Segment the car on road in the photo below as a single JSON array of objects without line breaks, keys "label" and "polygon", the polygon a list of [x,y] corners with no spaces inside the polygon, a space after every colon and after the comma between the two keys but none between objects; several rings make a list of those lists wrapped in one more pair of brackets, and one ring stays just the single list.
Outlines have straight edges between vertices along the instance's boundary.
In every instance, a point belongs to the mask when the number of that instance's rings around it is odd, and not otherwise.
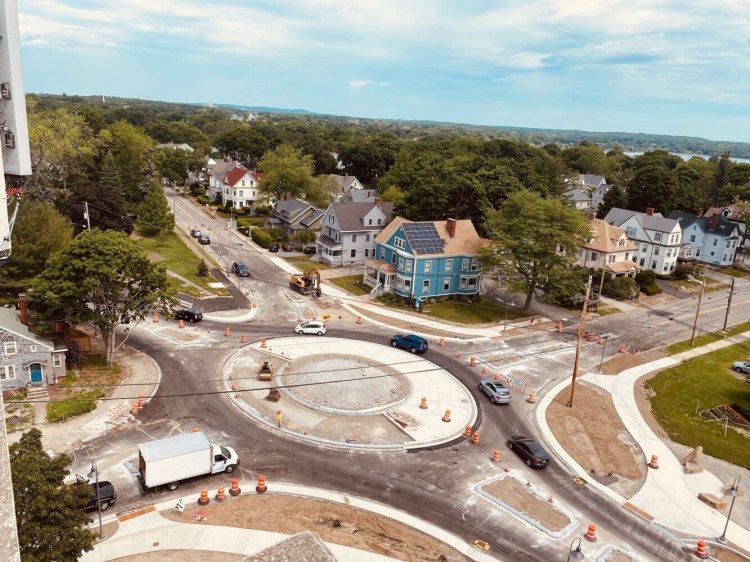
[{"label": "car on road", "polygon": [[279,252],[280,247],[278,243],[271,243],[268,248],[269,252]]},{"label": "car on road", "polygon": [[487,395],[493,404],[508,404],[511,400],[511,394],[509,390],[502,382],[491,379],[482,379],[479,384],[479,389]]},{"label": "car on road", "polygon": [[539,443],[532,439],[522,436],[511,436],[508,441],[508,447],[514,451],[524,460],[528,466],[535,468],[543,468],[549,465],[550,460],[547,452]]},{"label": "car on road", "polygon": [[732,367],[735,372],[741,373],[750,374],[750,362],[742,361],[734,362]]},{"label": "car on road", "polygon": [[235,261],[232,266],[232,272],[240,277],[250,277],[250,271],[248,267],[244,262],[240,261]]},{"label": "car on road", "polygon": [[211,244],[210,237],[207,235],[201,235],[198,239],[199,244],[204,245],[209,245]]},{"label": "car on road", "polygon": [[294,330],[295,334],[311,334],[321,336],[326,333],[326,327],[324,323],[320,321],[306,321],[296,326]]},{"label": "car on road", "polygon": [[428,349],[428,341],[421,337],[413,334],[397,334],[391,337],[391,345],[394,347],[399,347],[412,353],[425,353]]},{"label": "car on road", "polygon": [[201,230],[197,229],[191,229],[190,234],[193,238],[199,238],[203,235],[202,234]]},{"label": "car on road", "polygon": [[317,249],[316,246],[307,246],[303,248],[303,254],[315,254],[317,253]]},{"label": "car on road", "polygon": [[181,320],[189,322],[200,322],[203,318],[202,312],[194,308],[191,307],[180,310],[175,313],[175,320]]},{"label": "car on road", "polygon": [[290,252],[294,250],[294,248],[293,244],[289,243],[284,243],[283,247],[283,251],[288,252]]},{"label": "car on road", "polygon": [[[99,499],[101,511],[106,511],[110,506],[115,504],[117,499],[117,494],[112,483],[106,480],[102,481],[98,481],[99,489]],[[90,491],[89,502],[83,507],[87,511],[97,510],[97,502],[96,483],[88,481],[79,475],[76,475],[76,484],[88,486]]]}]

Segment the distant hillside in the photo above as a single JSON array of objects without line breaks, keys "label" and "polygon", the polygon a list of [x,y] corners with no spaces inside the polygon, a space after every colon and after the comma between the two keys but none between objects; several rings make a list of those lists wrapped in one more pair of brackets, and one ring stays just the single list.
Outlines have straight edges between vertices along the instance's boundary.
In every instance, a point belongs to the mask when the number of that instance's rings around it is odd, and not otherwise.
[{"label": "distant hillside", "polygon": [[[248,106],[217,103],[211,105],[219,107],[238,109],[246,111],[265,113],[301,114],[305,114],[314,115],[314,113],[304,109],[289,109],[260,106]],[[195,104],[206,106],[207,104]]]}]

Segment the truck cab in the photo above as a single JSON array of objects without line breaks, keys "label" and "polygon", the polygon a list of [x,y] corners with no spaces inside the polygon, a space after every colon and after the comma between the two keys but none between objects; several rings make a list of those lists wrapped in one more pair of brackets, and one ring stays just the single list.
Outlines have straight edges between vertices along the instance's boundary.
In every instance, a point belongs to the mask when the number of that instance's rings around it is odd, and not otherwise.
[{"label": "truck cab", "polygon": [[212,474],[223,472],[230,473],[239,465],[239,459],[236,451],[232,448],[219,445],[214,443],[212,446],[212,452],[214,459]]}]

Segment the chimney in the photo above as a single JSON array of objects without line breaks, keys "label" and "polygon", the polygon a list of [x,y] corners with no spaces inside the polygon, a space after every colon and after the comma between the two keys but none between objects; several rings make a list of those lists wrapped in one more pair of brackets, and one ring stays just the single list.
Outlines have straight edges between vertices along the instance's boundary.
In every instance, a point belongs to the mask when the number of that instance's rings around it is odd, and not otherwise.
[{"label": "chimney", "polygon": [[456,231],[456,226],[457,222],[456,219],[450,218],[448,220],[447,218],[446,226],[451,239],[455,237]]},{"label": "chimney", "polygon": [[28,325],[28,315],[27,304],[25,294],[22,293],[18,295],[18,304],[20,312],[20,322],[25,325]]},{"label": "chimney", "polygon": [[709,230],[713,232],[716,228],[718,222],[719,214],[717,213],[713,213],[710,220]]},{"label": "chimney", "polygon": [[380,205],[381,201],[380,197],[375,197],[374,202],[375,205]]},{"label": "chimney", "polygon": [[655,209],[652,207],[648,207],[646,210],[646,214],[649,216],[653,216],[654,212]]}]

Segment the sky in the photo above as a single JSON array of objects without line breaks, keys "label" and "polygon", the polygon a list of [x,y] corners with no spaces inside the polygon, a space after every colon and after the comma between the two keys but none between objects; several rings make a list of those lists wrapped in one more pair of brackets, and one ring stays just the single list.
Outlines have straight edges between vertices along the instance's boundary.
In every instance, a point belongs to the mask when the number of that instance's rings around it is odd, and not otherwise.
[{"label": "sky", "polygon": [[26,92],[106,95],[181,102],[219,103],[301,109],[321,113],[361,117],[443,121],[487,125],[668,134],[750,142],[750,9],[744,0],[276,0],[17,0]]}]

